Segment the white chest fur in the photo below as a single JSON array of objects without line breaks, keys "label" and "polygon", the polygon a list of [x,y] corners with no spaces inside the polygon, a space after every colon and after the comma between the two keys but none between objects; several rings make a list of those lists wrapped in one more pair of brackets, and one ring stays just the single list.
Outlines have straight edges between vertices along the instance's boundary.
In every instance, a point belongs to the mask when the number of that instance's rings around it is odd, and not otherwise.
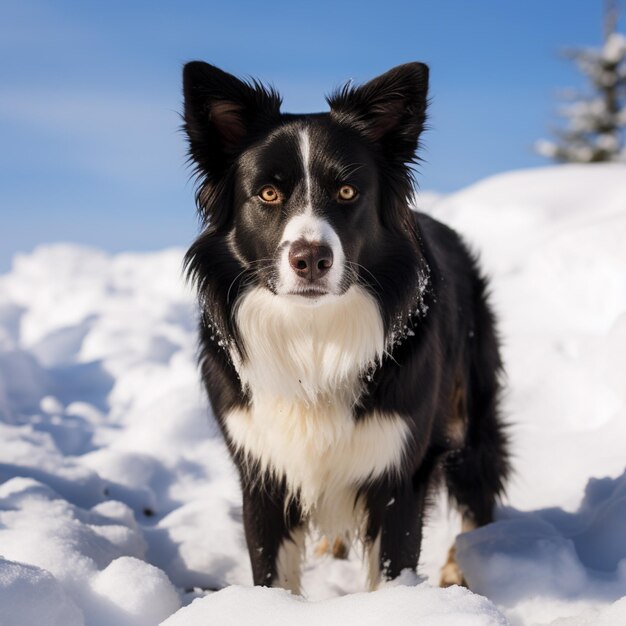
[{"label": "white chest fur", "polygon": [[362,481],[399,467],[408,434],[408,425],[399,415],[372,414],[357,422],[353,419],[352,408],[361,393],[361,373],[383,355],[385,341],[382,320],[375,300],[362,288],[353,286],[346,294],[318,307],[302,307],[262,289],[255,289],[244,297],[237,310],[236,318],[246,351],[246,361],[236,364],[239,374],[251,397],[251,404],[248,408],[231,412],[225,419],[230,439],[265,469],[285,479],[292,495],[298,493],[305,513],[310,513],[323,531],[343,531],[353,513],[355,486]]}]

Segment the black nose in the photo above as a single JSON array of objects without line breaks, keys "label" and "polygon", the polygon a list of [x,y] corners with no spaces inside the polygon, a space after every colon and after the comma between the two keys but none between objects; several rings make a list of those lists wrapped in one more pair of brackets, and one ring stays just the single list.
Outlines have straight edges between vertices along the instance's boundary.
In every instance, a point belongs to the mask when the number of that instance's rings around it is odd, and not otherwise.
[{"label": "black nose", "polygon": [[302,240],[298,240],[291,245],[288,256],[290,265],[295,273],[300,277],[313,282],[324,276],[331,269],[333,262],[333,256],[332,249],[328,246],[313,242],[309,242]]}]

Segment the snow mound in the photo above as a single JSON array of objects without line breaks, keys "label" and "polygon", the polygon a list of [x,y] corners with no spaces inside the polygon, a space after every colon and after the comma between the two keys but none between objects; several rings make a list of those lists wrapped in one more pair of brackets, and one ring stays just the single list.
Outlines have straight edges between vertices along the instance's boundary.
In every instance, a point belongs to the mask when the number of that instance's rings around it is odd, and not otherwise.
[{"label": "snow mound", "polygon": [[84,626],[83,614],[67,595],[62,587],[50,573],[35,566],[13,562],[0,557],[0,602],[2,623],[12,626],[66,626]]},{"label": "snow mound", "polygon": [[488,600],[459,587],[440,589],[423,584],[417,587],[396,586],[369,593],[359,593],[319,602],[310,602],[285,590],[255,587],[251,588],[233,586],[195,601],[165,621],[161,626],[203,626],[209,623],[216,623],[222,626],[239,626],[243,624],[254,624],[258,626],[317,626],[321,624],[357,624],[365,626],[388,623],[400,626],[418,624],[425,626],[503,626],[509,622]]},{"label": "snow mound", "polygon": [[[460,535],[457,541],[457,557],[471,588],[478,593],[488,593],[490,598],[500,606],[514,607],[514,613],[538,620],[548,619],[554,615],[554,604],[564,605],[586,601],[590,604],[620,598],[626,586],[626,473],[616,479],[591,479],[580,507],[574,514],[556,508],[527,513],[505,508],[497,522],[473,532]],[[545,606],[537,602],[538,598],[544,598]]]},{"label": "snow mound", "polygon": [[98,624],[105,626],[113,624],[117,626],[152,626],[173,613],[180,607],[179,595],[165,574],[159,569],[134,557],[122,557],[113,561],[93,578],[91,587],[97,599]]},{"label": "snow mound", "polygon": [[586,611],[582,614],[578,616],[566,618],[559,618],[551,622],[548,626],[615,626],[620,625],[626,622],[626,596],[611,605],[601,610]]}]

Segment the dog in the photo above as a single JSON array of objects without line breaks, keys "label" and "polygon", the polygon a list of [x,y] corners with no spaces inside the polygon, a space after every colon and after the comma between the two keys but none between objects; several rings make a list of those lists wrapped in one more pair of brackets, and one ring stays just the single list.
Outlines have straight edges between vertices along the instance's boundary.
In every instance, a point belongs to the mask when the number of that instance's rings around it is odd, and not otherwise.
[{"label": "dog", "polygon": [[[370,589],[418,566],[424,515],[433,486],[445,482],[451,499],[461,511],[464,531],[489,523],[509,471],[506,431],[499,410],[502,370],[495,320],[487,300],[487,284],[471,254],[454,231],[430,217],[413,211],[413,164],[426,117],[429,69],[421,63],[402,64],[360,86],[348,84],[328,97],[329,113],[282,114],[279,93],[257,81],[244,81],[204,62],[193,61],[183,67],[184,128],[197,182],[196,199],[203,229],[185,256],[186,269],[198,292],[200,313],[200,371],[214,413],[239,474],[243,497],[243,520],[255,585],[280,586],[298,594],[305,539],[312,529],[339,541],[363,543]],[[444,585],[464,582],[452,548],[441,578]]]}]

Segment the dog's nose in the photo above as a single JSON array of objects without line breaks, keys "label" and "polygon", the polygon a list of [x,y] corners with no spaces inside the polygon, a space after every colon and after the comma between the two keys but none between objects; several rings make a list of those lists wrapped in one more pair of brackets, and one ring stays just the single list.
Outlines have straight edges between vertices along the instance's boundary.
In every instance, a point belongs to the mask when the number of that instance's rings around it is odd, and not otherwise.
[{"label": "dog's nose", "polygon": [[332,250],[329,246],[314,242],[310,242],[302,240],[298,240],[291,245],[288,256],[290,265],[294,271],[299,277],[313,281],[317,280],[325,275],[329,271],[333,264],[333,255]]}]

